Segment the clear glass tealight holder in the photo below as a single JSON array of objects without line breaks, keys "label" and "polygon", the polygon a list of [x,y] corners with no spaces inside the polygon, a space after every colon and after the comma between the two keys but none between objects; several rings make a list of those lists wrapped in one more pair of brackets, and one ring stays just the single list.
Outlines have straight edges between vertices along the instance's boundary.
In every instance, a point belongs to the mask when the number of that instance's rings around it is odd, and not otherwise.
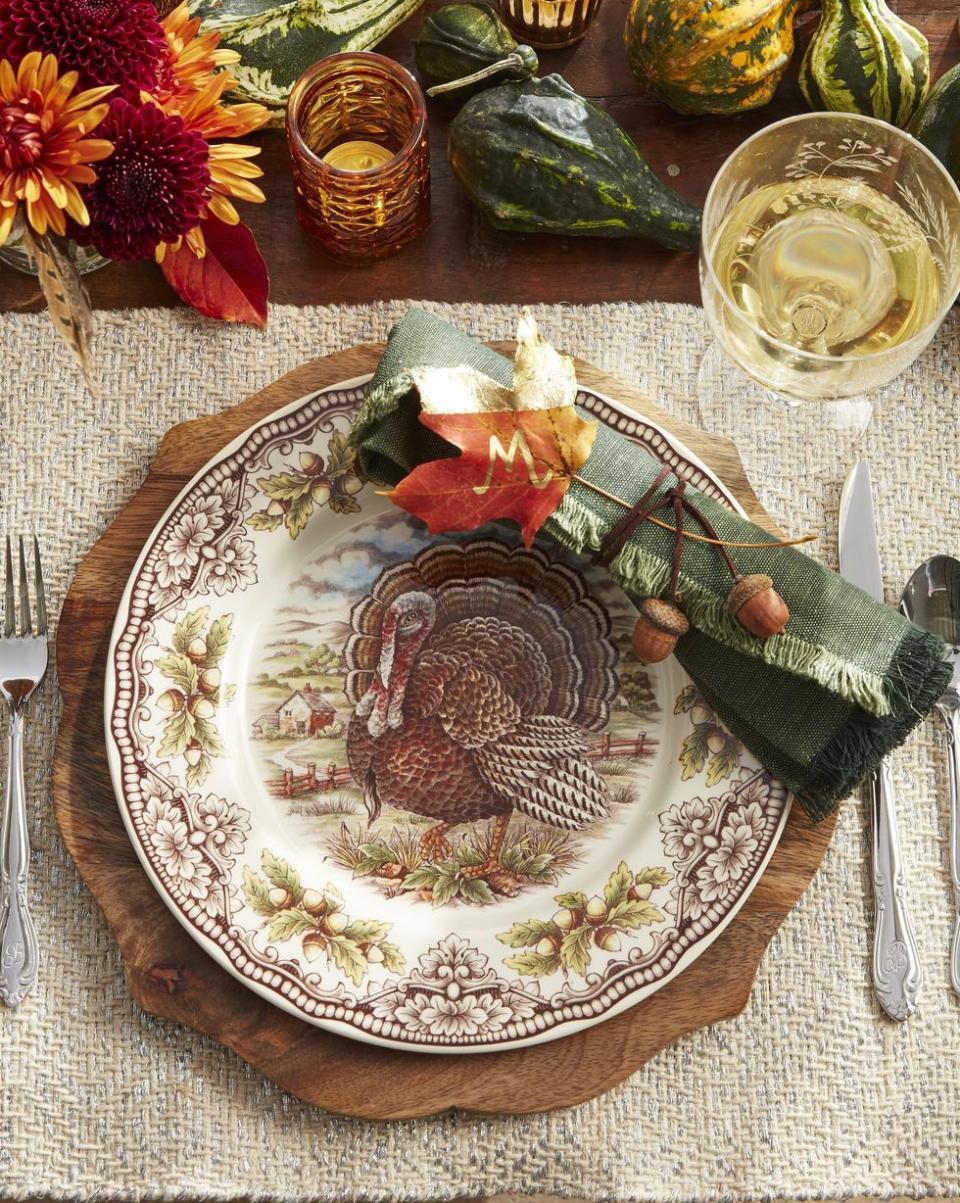
[{"label": "clear glass tealight holder", "polygon": [[361,261],[380,258],[395,252],[421,232],[429,216],[430,181],[426,107],[422,92],[411,74],[394,61],[373,52],[349,52],[330,56],[309,68],[293,86],[287,108],[286,129],[292,160],[298,219],[327,252],[340,258]]}]

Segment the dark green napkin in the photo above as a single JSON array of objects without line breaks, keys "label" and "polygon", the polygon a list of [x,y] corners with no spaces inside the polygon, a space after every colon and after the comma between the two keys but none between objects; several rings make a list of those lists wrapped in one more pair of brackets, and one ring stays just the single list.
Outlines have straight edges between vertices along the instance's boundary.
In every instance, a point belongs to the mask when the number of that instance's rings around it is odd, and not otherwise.
[{"label": "dark green napkin", "polygon": [[[719,553],[706,544],[685,540],[679,592],[693,629],[678,643],[677,658],[729,728],[762,763],[796,793],[813,818],[824,817],[923,719],[950,680],[942,643],[794,548],[738,549],[733,553],[740,573],[768,573],[791,610],[786,633],[764,641],[749,634],[725,609],[732,578]],[[433,315],[413,309],[394,328],[353,430],[365,476],[392,486],[418,464],[460,453],[418,422],[419,404],[409,373],[416,368],[470,366],[508,387],[512,382],[512,363]],[[631,504],[653,483],[661,465],[652,455],[600,424],[592,454],[580,474]],[[614,577],[633,601],[668,592],[673,534],[643,522],[609,567]],[[561,505],[542,529],[567,548],[590,555],[625,510],[574,481]],[[767,541],[768,533],[702,493],[688,488],[689,494],[723,539],[740,542]]]}]

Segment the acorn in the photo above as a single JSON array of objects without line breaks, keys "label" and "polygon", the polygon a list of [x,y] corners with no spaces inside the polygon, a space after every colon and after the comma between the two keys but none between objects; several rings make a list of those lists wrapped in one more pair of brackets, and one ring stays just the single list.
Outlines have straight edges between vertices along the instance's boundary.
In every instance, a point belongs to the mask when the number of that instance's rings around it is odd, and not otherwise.
[{"label": "acorn", "polygon": [[348,496],[352,496],[359,492],[364,486],[364,482],[362,478],[352,473],[347,473],[337,481],[339,489]]},{"label": "acorn", "polygon": [[544,956],[551,956],[555,954],[557,950],[557,944],[548,936],[544,936],[537,944],[534,951],[539,955]]},{"label": "acorn", "polygon": [[328,930],[334,934],[341,934],[349,924],[349,918],[341,911],[334,911],[326,917],[325,923]]},{"label": "acorn", "polygon": [[567,931],[576,926],[576,918],[571,909],[563,908],[553,913],[552,922],[563,931]]},{"label": "acorn", "polygon": [[180,690],[174,689],[169,689],[159,696],[156,703],[157,707],[164,711],[174,713],[179,712],[184,706],[186,700],[185,696]]},{"label": "acorn", "polygon": [[303,939],[302,946],[304,955],[308,961],[312,962],[316,960],[327,951],[327,941],[321,932],[307,932]]},{"label": "acorn", "polygon": [[612,952],[619,951],[621,947],[621,941],[619,936],[615,930],[609,927],[599,929],[595,934],[594,938],[596,945],[603,950]]},{"label": "acorn", "polygon": [[268,891],[268,899],[271,905],[278,909],[285,909],[291,906],[293,902],[293,897],[285,887],[273,886]]},{"label": "acorn", "polygon": [[365,949],[365,955],[368,963],[375,964],[382,963],[385,958],[383,951],[375,942]]},{"label": "acorn", "polygon": [[726,750],[728,743],[727,737],[721,729],[717,728],[708,735],[706,742],[708,751],[713,755],[718,755],[722,753]]},{"label": "acorn", "polygon": [[323,461],[321,457],[315,453],[311,452],[302,452],[299,457],[300,466],[302,471],[308,474],[318,474],[323,471]]},{"label": "acorn", "polygon": [[331,492],[330,486],[323,482],[318,482],[311,487],[311,497],[314,503],[321,506],[327,504],[330,498]]},{"label": "acorn", "polygon": [[633,650],[638,659],[645,663],[656,663],[664,660],[673,653],[679,638],[689,630],[689,621],[675,602],[664,598],[648,597],[641,601],[632,639]]},{"label": "acorn", "polygon": [[649,881],[633,885],[628,891],[628,899],[631,901],[637,901],[649,899],[652,893],[652,886]]},{"label": "acorn", "polygon": [[329,908],[325,897],[321,892],[309,888],[304,891],[301,903],[302,907],[311,914],[319,916],[325,914]]},{"label": "acorn", "polygon": [[275,517],[280,517],[284,515],[289,507],[289,504],[277,499],[272,499],[268,505],[266,511],[268,515]]},{"label": "acorn", "polygon": [[203,751],[200,745],[193,741],[184,751],[183,755],[186,762],[189,766],[194,768],[198,766],[203,756]]},{"label": "acorn", "polygon": [[213,703],[206,697],[201,694],[194,694],[188,699],[187,708],[194,717],[203,720],[210,720],[216,713],[216,709]]},{"label": "acorn", "polygon": [[206,657],[208,652],[207,645],[205,638],[199,636],[191,640],[187,648],[187,654],[190,659],[196,662],[203,661]]},{"label": "acorn", "polygon": [[727,609],[741,624],[745,629],[760,638],[768,638],[783,631],[789,618],[789,610],[782,598],[773,588],[772,578],[760,573],[737,577],[727,597]]},{"label": "acorn", "polygon": [[201,691],[210,694],[216,693],[219,689],[221,682],[221,674],[219,668],[211,667],[201,671],[198,678],[198,684]]},{"label": "acorn", "polygon": [[596,925],[602,922],[607,916],[607,906],[603,899],[595,895],[589,901],[586,907],[585,914],[588,923],[592,925]]}]

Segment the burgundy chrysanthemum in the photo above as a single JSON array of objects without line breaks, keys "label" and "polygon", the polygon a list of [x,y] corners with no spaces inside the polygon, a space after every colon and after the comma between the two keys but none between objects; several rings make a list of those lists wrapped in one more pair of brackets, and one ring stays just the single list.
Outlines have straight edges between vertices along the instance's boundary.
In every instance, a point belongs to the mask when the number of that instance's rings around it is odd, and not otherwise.
[{"label": "burgundy chrysanthemum", "polygon": [[159,242],[171,242],[198,224],[210,178],[208,145],[200,135],[187,129],[180,116],[168,115],[151,103],[136,107],[121,99],[111,102],[109,113],[97,130],[97,135],[114,143],[113,153],[98,166],[96,182],[80,190],[90,215],[90,226],[70,231],[79,243],[94,245],[104,255],[112,259],[143,259],[151,257]]},{"label": "burgundy chrysanthemum", "polygon": [[81,88],[118,84],[118,94],[136,102],[141,90],[153,91],[167,47],[157,11],[150,0],[0,0],[0,58],[6,57],[15,65],[31,50],[56,54],[61,73],[70,70],[79,71]]}]

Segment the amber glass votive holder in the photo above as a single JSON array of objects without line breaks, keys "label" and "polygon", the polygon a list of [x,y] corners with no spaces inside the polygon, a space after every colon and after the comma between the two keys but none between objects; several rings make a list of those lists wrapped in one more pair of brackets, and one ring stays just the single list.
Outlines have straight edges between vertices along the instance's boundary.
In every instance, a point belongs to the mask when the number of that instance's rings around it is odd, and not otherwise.
[{"label": "amber glass votive holder", "polygon": [[585,34],[600,8],[601,0],[498,0],[500,15],[517,39],[539,49],[557,49],[577,43]]},{"label": "amber glass votive holder", "polygon": [[[287,107],[286,126],[293,167],[297,214],[304,227],[330,254],[343,259],[366,261],[392,254],[420,233],[428,219],[430,187],[426,105],[421,90],[412,75],[397,63],[379,54],[358,51],[333,55],[311,66],[293,86]],[[386,160],[364,169],[345,169],[323,161],[335,149],[357,142],[379,147]]]}]

